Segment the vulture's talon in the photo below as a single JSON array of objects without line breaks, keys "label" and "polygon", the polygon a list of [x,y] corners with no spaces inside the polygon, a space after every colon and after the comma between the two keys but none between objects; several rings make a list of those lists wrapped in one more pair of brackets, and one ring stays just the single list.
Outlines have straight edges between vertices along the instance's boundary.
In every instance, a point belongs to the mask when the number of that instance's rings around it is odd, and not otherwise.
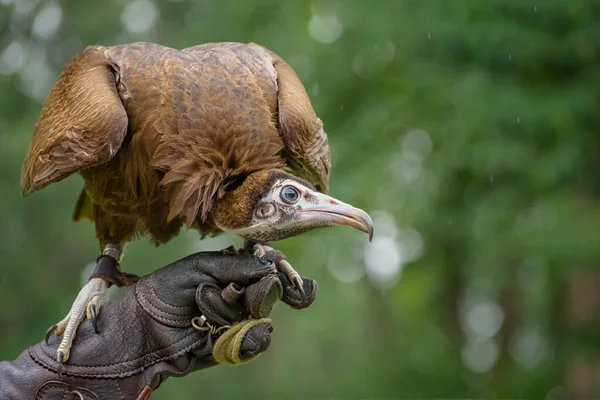
[{"label": "vulture's talon", "polygon": [[276,250],[270,246],[262,244],[254,244],[254,255],[260,258],[264,257],[268,252],[276,252],[275,257],[277,269],[284,273],[292,283],[298,291],[303,298],[306,298],[306,293],[304,290],[304,282],[299,274],[285,257],[281,252]]},{"label": "vulture's talon", "polygon": [[64,353],[60,351],[57,351],[57,357],[56,362],[57,360],[57,366],[56,368],[59,379],[62,380],[62,371],[64,363],[66,360]]},{"label": "vulture's talon", "polygon": [[306,294],[303,285],[304,283],[302,279],[299,275],[292,277],[292,282],[296,288],[299,292],[302,297],[302,298],[306,298]]},{"label": "vulture's talon", "polygon": [[278,262],[278,266],[279,270],[283,272],[300,292],[304,294],[303,284],[303,280],[299,274],[286,259],[283,259]]},{"label": "vulture's talon", "polygon": [[253,254],[257,257],[261,258],[265,256],[268,252],[275,252],[276,254],[275,262],[277,269],[284,273],[289,279],[304,299],[306,295],[303,285],[303,281],[300,275],[284,257],[283,253],[277,251],[270,246],[261,244],[255,244],[253,247]]},{"label": "vulture's talon", "polygon": [[95,333],[98,334],[97,321],[97,317],[96,308],[95,304],[90,304],[89,307],[90,320],[91,322]]},{"label": "vulture's talon", "polygon": [[56,330],[57,328],[57,324],[55,324],[50,327],[50,329],[49,327],[45,334],[45,344],[48,345],[48,341],[49,339]]}]

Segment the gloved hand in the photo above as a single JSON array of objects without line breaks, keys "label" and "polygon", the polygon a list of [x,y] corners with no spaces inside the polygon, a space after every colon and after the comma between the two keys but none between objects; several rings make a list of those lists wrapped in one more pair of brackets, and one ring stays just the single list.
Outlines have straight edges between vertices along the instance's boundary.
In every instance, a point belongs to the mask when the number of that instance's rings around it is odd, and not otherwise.
[{"label": "gloved hand", "polygon": [[267,317],[276,301],[280,299],[295,308],[306,308],[316,297],[317,287],[315,281],[304,278],[304,298],[285,276],[276,270],[274,263],[281,255],[278,251],[270,252],[259,258],[243,251],[224,250],[194,254],[145,276],[113,297],[103,308],[98,320],[98,334],[87,319],[80,326],[68,361],[63,367],[59,378],[54,355],[60,339],[52,335],[47,345],[43,342],[31,347],[13,361],[0,363],[0,398],[73,399],[145,399],[169,376],[181,377],[193,371],[223,363],[234,363],[249,360],[266,350],[270,343],[272,327]]}]

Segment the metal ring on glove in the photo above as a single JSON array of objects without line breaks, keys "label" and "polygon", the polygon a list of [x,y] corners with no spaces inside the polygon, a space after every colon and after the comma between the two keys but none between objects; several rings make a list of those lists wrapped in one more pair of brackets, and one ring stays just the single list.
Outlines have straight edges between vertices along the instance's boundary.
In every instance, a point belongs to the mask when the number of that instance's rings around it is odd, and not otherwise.
[{"label": "metal ring on glove", "polygon": [[213,335],[218,335],[231,327],[230,325],[226,325],[218,327],[213,325],[207,321],[207,319],[204,315],[200,315],[202,316],[192,318],[191,323],[194,328],[199,331],[210,331]]}]

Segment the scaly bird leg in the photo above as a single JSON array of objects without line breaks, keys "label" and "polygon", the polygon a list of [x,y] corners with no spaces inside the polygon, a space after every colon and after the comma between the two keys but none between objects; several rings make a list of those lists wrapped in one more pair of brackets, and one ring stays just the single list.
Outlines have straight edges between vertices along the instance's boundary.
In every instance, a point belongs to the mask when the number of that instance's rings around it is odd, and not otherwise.
[{"label": "scaly bird leg", "polygon": [[90,320],[97,334],[97,316],[101,308],[108,300],[108,288],[111,283],[120,286],[126,286],[134,282],[136,277],[120,273],[118,266],[118,261],[122,253],[122,246],[109,243],[105,248],[102,256],[98,258],[96,269],[89,281],[80,291],[67,316],[61,321],[49,329],[46,334],[46,342],[53,333],[58,336],[62,335],[62,339],[56,354],[56,359],[59,364],[58,371],[60,376],[62,364],[68,360],[70,352],[78,327],[85,317]]},{"label": "scaly bird leg", "polygon": [[[300,275],[285,258],[283,258],[277,262],[277,268],[287,276],[293,284],[295,288],[299,291],[302,296],[305,297],[304,286],[303,288],[304,283]],[[275,250],[270,246],[258,243],[253,246],[254,250],[254,255],[258,257],[263,257],[267,252]]]}]

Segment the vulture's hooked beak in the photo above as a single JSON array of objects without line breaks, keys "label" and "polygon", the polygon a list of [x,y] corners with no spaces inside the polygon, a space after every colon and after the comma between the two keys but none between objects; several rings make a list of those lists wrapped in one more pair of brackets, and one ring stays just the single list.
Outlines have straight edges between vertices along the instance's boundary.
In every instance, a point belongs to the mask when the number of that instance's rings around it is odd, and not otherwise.
[{"label": "vulture's hooked beak", "polygon": [[309,198],[313,201],[304,201],[301,205],[300,213],[304,221],[309,221],[312,223],[324,223],[332,225],[346,225],[366,233],[369,235],[369,241],[371,241],[373,236],[373,223],[371,218],[365,211],[342,202],[327,195],[320,193],[312,192]]}]

